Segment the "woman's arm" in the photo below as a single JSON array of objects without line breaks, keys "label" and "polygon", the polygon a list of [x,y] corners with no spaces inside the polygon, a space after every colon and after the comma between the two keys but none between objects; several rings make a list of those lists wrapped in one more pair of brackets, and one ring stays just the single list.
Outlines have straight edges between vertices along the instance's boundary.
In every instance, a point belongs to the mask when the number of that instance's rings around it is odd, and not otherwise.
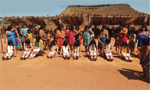
[{"label": "woman's arm", "polygon": [[[62,56],[63,52],[62,54],[63,50],[63,48],[62,50],[63,46],[61,46],[61,50],[60,53]],[[58,48],[59,50],[59,47]]]},{"label": "woman's arm", "polygon": [[19,35],[17,30],[15,30],[16,34],[17,34],[17,38],[19,38]]},{"label": "woman's arm", "polygon": [[43,50],[43,42],[44,41],[40,40],[41,45],[40,49]]},{"label": "woman's arm", "polygon": [[105,32],[107,36],[107,40],[109,38],[109,34],[107,30]]},{"label": "woman's arm", "polygon": [[147,56],[149,53],[150,47],[148,45],[146,51],[146,52],[143,58],[144,63],[145,61],[145,60]]},{"label": "woman's arm", "polygon": [[48,40],[42,36],[42,31],[40,29],[39,34],[40,38],[45,41]]},{"label": "woman's arm", "polygon": [[69,54],[71,54],[70,46],[68,45]]},{"label": "woman's arm", "polygon": [[26,35],[22,33],[22,27],[21,29],[20,34],[24,36],[25,38],[26,36]]},{"label": "woman's arm", "polygon": [[98,41],[103,45],[102,40],[101,42],[100,37],[98,37]]}]

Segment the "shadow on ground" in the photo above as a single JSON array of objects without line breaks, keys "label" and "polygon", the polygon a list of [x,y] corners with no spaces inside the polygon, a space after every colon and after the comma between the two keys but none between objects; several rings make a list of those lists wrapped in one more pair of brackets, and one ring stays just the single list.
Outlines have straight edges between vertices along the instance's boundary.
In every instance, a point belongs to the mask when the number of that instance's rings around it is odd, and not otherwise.
[{"label": "shadow on ground", "polygon": [[134,70],[122,68],[122,70],[118,70],[122,75],[126,77],[130,80],[140,80],[146,82],[146,79],[144,77],[142,72]]}]

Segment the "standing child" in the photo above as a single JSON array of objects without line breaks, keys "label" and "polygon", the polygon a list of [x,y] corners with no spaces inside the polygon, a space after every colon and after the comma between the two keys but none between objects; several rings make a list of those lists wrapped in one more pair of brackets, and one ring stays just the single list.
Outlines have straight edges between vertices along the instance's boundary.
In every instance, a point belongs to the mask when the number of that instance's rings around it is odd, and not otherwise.
[{"label": "standing child", "polygon": [[133,34],[136,32],[133,30],[131,30],[129,37],[129,48],[131,51],[131,55],[133,53],[136,46],[136,34]]},{"label": "standing child", "polygon": [[24,44],[24,52],[20,58],[22,60],[23,60],[27,59],[30,55],[31,52],[33,48],[32,49],[32,44],[31,44],[29,39],[28,38]]},{"label": "standing child", "polygon": [[27,35],[27,39],[29,39],[31,44],[32,45],[33,45],[33,41],[34,37],[33,39],[33,34],[32,34],[30,29],[29,28]]},{"label": "standing child", "polygon": [[91,61],[96,61],[97,59],[98,49],[97,49],[95,40],[91,40],[89,47],[89,49],[90,57]]},{"label": "standing child", "polygon": [[70,59],[70,46],[69,46],[67,41],[65,40],[63,43],[63,45],[61,49],[61,54],[62,54],[64,59],[67,59],[65,58]]},{"label": "standing child", "polygon": [[80,46],[80,44],[77,40],[74,44],[73,51],[73,57],[74,59],[78,59],[81,53]]},{"label": "standing child", "polygon": [[126,42],[123,42],[121,47],[120,45],[119,53],[119,56],[129,62],[131,62],[133,60],[130,55],[129,52],[129,48]]},{"label": "standing child", "polygon": [[47,45],[49,50],[49,46],[51,43],[52,34],[51,36],[49,29],[46,33]]},{"label": "standing child", "polygon": [[47,57],[48,58],[53,58],[56,53],[57,55],[57,45],[56,45],[54,40],[50,42],[52,43],[49,45],[49,53]]},{"label": "standing child", "polygon": [[18,46],[17,46],[20,51],[22,48],[21,36],[20,34],[18,39],[17,37]]},{"label": "standing child", "polygon": [[104,51],[103,49],[104,53],[104,54],[106,58],[108,61],[112,61],[113,60],[112,51],[112,46],[110,42],[110,39],[106,39],[106,41],[104,45]]},{"label": "standing child", "polygon": [[14,54],[15,50],[15,46],[13,46],[13,42],[14,41],[10,40],[8,42],[7,50],[6,48],[7,52],[6,55],[3,57],[2,58],[3,60],[7,59],[7,60],[11,59],[11,58]]},{"label": "standing child", "polygon": [[119,34],[117,34],[115,38],[115,42],[114,46],[116,47],[116,52],[118,52],[119,46]]},{"label": "standing child", "polygon": [[106,36],[103,32],[103,30],[99,30],[98,45],[98,48],[102,56],[103,50],[103,46],[105,42],[106,38]]}]

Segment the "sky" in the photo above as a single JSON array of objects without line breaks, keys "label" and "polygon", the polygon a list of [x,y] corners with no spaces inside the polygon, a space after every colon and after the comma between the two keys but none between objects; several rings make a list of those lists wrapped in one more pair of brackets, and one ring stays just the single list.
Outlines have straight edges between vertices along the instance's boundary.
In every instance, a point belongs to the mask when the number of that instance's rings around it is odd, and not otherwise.
[{"label": "sky", "polygon": [[[128,4],[134,9],[140,12],[142,12],[150,14],[150,1],[148,0],[0,0],[0,17],[18,16],[20,17],[23,16],[45,16],[49,15],[50,16],[54,16],[58,15],[67,8],[68,5],[92,5],[109,4]],[[63,8],[61,7],[64,6]]]}]

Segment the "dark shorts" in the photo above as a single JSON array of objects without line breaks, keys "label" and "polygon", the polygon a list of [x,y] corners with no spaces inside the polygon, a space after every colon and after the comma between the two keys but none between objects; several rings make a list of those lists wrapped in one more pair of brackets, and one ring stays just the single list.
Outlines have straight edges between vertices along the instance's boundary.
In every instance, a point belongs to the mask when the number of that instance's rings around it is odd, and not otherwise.
[{"label": "dark shorts", "polygon": [[143,64],[143,57],[141,57],[140,60],[140,64]]},{"label": "dark shorts", "polygon": [[149,67],[150,63],[150,62],[149,58],[146,58],[145,61],[144,66]]}]

